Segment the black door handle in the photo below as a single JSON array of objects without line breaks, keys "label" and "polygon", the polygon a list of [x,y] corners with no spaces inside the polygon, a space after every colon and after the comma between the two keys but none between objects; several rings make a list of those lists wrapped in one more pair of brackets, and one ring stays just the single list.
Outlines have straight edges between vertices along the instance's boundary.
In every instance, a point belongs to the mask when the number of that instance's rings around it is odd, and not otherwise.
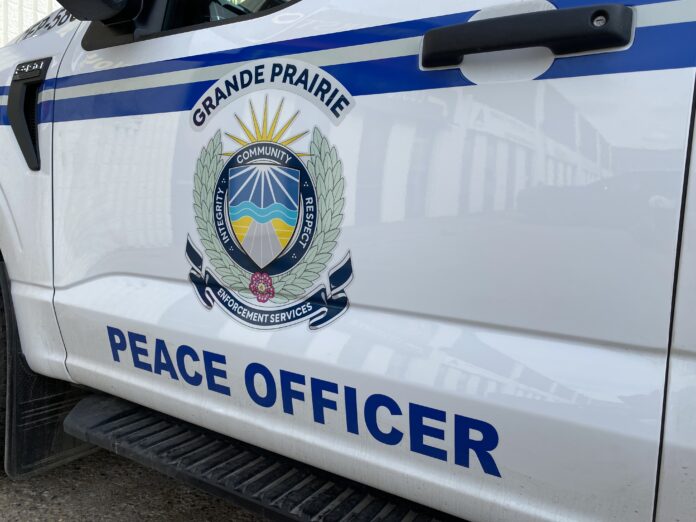
[{"label": "black door handle", "polygon": [[534,12],[470,22],[431,30],[425,33],[422,50],[421,63],[423,68],[458,66],[466,55],[485,52],[534,47],[547,47],[557,55],[571,54],[625,46],[631,42],[633,26],[633,9],[621,4],[605,4],[575,8]]},{"label": "black door handle", "polygon": [[38,96],[41,85],[45,80],[51,58],[46,58],[20,64],[16,67],[11,84],[8,100],[8,117],[11,127],[26,161],[30,169],[36,171],[40,170],[40,158],[38,142]]}]

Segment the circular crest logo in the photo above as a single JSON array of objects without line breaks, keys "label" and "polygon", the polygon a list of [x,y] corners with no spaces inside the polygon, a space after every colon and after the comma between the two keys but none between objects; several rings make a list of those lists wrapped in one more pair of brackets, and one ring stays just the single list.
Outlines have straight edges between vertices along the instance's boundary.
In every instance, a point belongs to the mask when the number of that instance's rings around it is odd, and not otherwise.
[{"label": "circular crest logo", "polygon": [[[252,99],[249,103],[251,117],[248,122],[235,113],[236,128],[217,131],[200,153],[195,170],[193,199],[196,223],[201,244],[213,270],[203,269],[203,256],[190,237],[187,246],[187,257],[192,267],[189,277],[204,305],[210,309],[216,303],[242,323],[257,328],[277,328],[307,321],[311,329],[321,328],[339,317],[348,309],[348,299],[344,291],[352,279],[352,266],[349,253],[330,268],[343,220],[344,196],[343,166],[337,151],[319,129],[294,131],[300,112],[287,116],[284,112],[282,99],[273,109],[266,95],[259,113]],[[311,138],[309,150],[299,151],[293,147],[306,136]],[[328,270],[327,285],[320,280]]]}]

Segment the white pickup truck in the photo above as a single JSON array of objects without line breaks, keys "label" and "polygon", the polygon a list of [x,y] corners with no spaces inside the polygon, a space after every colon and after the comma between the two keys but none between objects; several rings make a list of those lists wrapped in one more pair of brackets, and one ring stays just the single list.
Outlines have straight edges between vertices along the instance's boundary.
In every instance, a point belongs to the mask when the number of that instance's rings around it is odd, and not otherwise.
[{"label": "white pickup truck", "polygon": [[104,447],[273,518],[315,520],[614,521],[696,521],[696,183],[688,183],[693,135],[696,58],[696,0],[645,0],[597,5],[581,0],[350,0],[61,0],[64,7],[0,50],[0,256],[2,271],[2,364],[6,365],[5,469],[16,480]]}]

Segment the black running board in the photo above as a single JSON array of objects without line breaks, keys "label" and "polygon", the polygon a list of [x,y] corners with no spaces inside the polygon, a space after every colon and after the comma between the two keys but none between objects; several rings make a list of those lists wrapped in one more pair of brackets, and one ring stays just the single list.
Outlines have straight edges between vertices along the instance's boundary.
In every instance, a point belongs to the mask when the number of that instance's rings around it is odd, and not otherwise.
[{"label": "black running board", "polygon": [[96,445],[208,492],[225,498],[268,519],[303,521],[405,521],[456,520],[450,516],[270,452],[117,398],[94,395],[82,400],[64,420],[65,431],[74,437]]}]

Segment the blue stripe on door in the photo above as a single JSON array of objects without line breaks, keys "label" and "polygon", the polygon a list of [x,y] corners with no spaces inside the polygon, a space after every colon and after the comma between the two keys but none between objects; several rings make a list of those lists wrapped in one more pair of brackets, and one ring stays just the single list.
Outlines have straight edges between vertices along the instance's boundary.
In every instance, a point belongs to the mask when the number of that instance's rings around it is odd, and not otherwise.
[{"label": "blue stripe on door", "polygon": [[[346,46],[371,43],[421,35],[430,28],[463,22],[469,19],[474,12],[462,13],[304,38],[203,55],[47,80],[41,90],[88,84],[160,73]],[[625,51],[556,59],[550,69],[538,79],[545,79],[688,67],[696,66],[693,40],[696,33],[696,22],[638,28],[632,48]],[[213,82],[208,81],[62,100],[55,104],[55,121],[65,121],[184,111],[189,110]],[[418,66],[418,56],[401,57],[327,66],[325,70],[335,76],[355,95],[365,95],[473,85],[456,70],[422,72]],[[41,122],[51,121],[53,102],[44,102],[40,117]],[[556,3],[561,7],[593,4],[592,0],[563,0]],[[0,110],[0,125],[7,125],[6,107]],[[0,95],[7,94],[10,87],[0,87]],[[656,3],[640,1],[627,4]]]},{"label": "blue stripe on door", "polygon": [[[692,43],[696,30],[696,22],[641,28],[637,30],[632,48],[622,51],[556,59],[551,67],[540,79],[559,78],[690,67],[696,66],[696,54]],[[200,82],[56,101],[55,116],[56,121],[66,121],[184,111],[190,110],[213,82]],[[453,87],[460,87],[472,85],[457,69],[438,71],[420,71],[417,55],[329,66],[323,68],[338,79],[356,96]]]},{"label": "blue stripe on door", "polygon": [[425,19],[328,34],[253,46],[207,54],[126,67],[59,78],[56,87],[61,88],[150,75],[262,59],[315,51],[393,40],[422,35],[426,31],[432,28],[466,22],[474,13],[474,11]]},{"label": "blue stripe on door", "polygon": [[[151,75],[240,62],[329,49],[421,36],[429,29],[466,22],[476,11],[460,13],[326,34],[240,48],[213,53],[125,67],[103,71],[98,71],[59,78],[56,87],[61,88]],[[554,4],[559,8],[575,7],[595,4],[598,0],[555,0]],[[627,5],[637,5],[666,2],[671,0],[631,0],[623,3]],[[136,45],[147,45],[145,42]]]}]

